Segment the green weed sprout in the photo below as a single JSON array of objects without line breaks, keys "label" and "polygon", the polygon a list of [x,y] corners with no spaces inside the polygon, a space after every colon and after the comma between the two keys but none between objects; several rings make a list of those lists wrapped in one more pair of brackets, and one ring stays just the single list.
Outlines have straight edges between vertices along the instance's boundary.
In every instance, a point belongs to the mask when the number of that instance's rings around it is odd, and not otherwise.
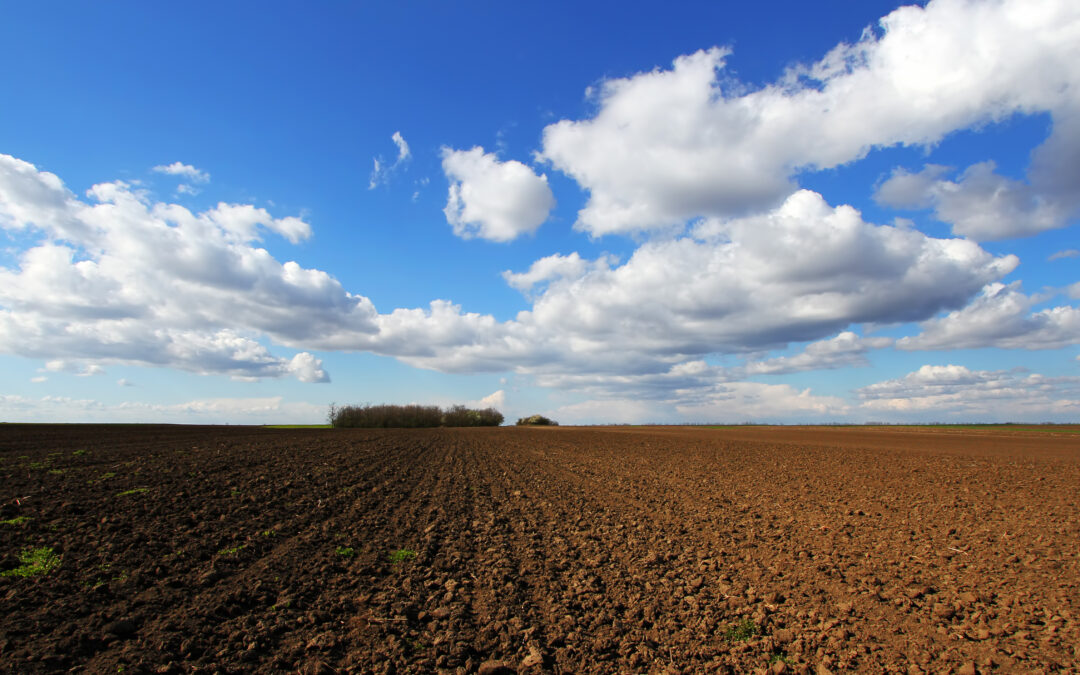
[{"label": "green weed sprout", "polygon": [[415,558],[417,554],[415,551],[408,549],[399,549],[391,552],[389,555],[389,560],[393,563],[397,564]]},{"label": "green weed sprout", "polygon": [[144,487],[127,490],[117,493],[116,496],[119,497],[137,494],[148,492],[150,488]]},{"label": "green weed sprout", "polygon": [[51,547],[41,547],[39,548],[28,548],[20,554],[19,559],[22,565],[16,568],[4,571],[0,575],[6,577],[27,577],[48,574],[61,564],[62,556],[57,555]]},{"label": "green weed sprout", "polygon": [[760,634],[760,629],[750,618],[745,618],[738,623],[728,628],[725,632],[724,636],[730,642],[740,642],[748,640]]}]

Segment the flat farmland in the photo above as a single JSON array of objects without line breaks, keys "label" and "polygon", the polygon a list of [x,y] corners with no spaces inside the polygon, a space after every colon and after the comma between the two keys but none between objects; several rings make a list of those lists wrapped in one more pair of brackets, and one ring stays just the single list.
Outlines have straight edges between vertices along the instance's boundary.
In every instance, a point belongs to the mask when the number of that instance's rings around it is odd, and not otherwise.
[{"label": "flat farmland", "polygon": [[1080,666],[1080,432],[1014,428],[508,428],[409,430],[264,429],[251,427],[0,425],[0,672],[371,672],[375,673],[482,672],[1076,672]]}]

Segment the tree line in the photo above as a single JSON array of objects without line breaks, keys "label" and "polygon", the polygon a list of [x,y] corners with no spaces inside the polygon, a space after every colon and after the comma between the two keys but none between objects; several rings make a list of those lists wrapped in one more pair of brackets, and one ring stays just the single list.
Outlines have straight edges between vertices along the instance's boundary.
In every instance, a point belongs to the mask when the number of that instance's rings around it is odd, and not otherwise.
[{"label": "tree line", "polygon": [[499,426],[505,421],[503,415],[493,408],[473,409],[458,405],[443,409],[437,406],[411,405],[389,405],[337,406],[331,403],[328,415],[328,421],[334,428],[413,428]]}]

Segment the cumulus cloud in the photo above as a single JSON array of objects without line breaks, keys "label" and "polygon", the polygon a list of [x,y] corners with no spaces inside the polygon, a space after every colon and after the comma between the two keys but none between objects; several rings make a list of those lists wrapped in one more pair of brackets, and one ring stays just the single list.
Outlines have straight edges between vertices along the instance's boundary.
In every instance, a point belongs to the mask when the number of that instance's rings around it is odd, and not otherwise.
[{"label": "cumulus cloud", "polygon": [[869,365],[865,355],[869,350],[887,347],[893,343],[892,338],[881,337],[875,338],[865,338],[846,330],[833,338],[808,344],[800,354],[788,357],[780,357],[748,364],[746,370],[747,374],[782,374],[813,370],[859,367]]},{"label": "cumulus cloud", "polygon": [[398,150],[398,154],[395,160],[391,163],[380,157],[373,157],[373,169],[369,181],[369,190],[373,190],[381,184],[386,184],[401,165],[411,159],[411,151],[408,144],[399,131],[395,131],[391,138]]},{"label": "cumulus cloud", "polygon": [[[587,386],[587,382],[619,382],[626,387],[646,376],[657,388],[678,379],[666,375],[675,365],[697,363],[707,354],[761,351],[835,335],[853,324],[927,320],[942,310],[962,307],[985,285],[1009,273],[1018,262],[1014,256],[995,258],[971,241],[933,239],[914,230],[869,224],[851,206],[831,207],[816,193],[800,190],[775,211],[759,216],[702,222],[692,236],[645,242],[623,265],[598,265],[570,256],[549,257],[520,274],[506,277],[521,288],[544,280],[546,286],[532,295],[532,308],[511,321],[498,323],[486,316],[468,315],[447,304],[433,305],[432,311],[402,310],[380,317],[379,341],[412,345],[413,353],[397,353],[406,362],[423,367],[462,371],[511,369],[535,376],[543,386]],[[424,338],[437,325],[436,339]]]},{"label": "cumulus cloud", "polygon": [[327,373],[323,370],[321,361],[317,359],[311,354],[306,352],[302,352],[294,356],[289,363],[287,370],[294,375],[302,382],[329,382],[330,379]]},{"label": "cumulus cloud", "polygon": [[[310,351],[369,351],[442,372],[515,372],[533,377],[539,384],[610,393],[618,386],[658,401],[667,391],[689,402],[694,392],[736,379],[733,373],[704,364],[706,355],[758,352],[836,336],[853,324],[921,321],[964,306],[980,289],[1009,273],[1018,262],[1014,256],[994,257],[970,240],[930,238],[911,228],[872,225],[850,206],[831,206],[817,193],[799,190],[767,214],[701,221],[690,235],[644,242],[623,264],[607,256],[590,261],[576,253],[539,259],[523,272],[506,272],[506,283],[525,292],[531,307],[505,322],[444,300],[380,314],[368,298],[348,292],[326,272],[278,261],[256,243],[261,235],[276,232],[293,241],[308,235],[310,227],[298,219],[279,219],[249,205],[221,205],[201,213],[151,199],[123,182],[95,184],[84,202],[67,191],[59,179],[14,158],[0,156],[0,222],[5,228],[39,230],[47,238],[21,253],[15,267],[0,269],[0,351],[31,357],[95,363],[138,363],[249,378],[293,376],[311,382],[328,377]],[[859,357],[858,352],[879,342],[816,345],[801,359],[768,363],[761,368],[802,368]],[[273,354],[269,345],[281,345],[302,352],[290,357]]]},{"label": "cumulus cloud", "polygon": [[195,183],[207,183],[210,179],[210,174],[191,165],[187,165],[177,161],[171,164],[154,166],[152,170],[155,172],[176,176],[180,176]]},{"label": "cumulus cloud", "polygon": [[476,237],[501,242],[510,241],[523,234],[534,232],[547,218],[556,204],[545,174],[538,175],[526,165],[512,160],[501,163],[493,153],[485,153],[482,147],[477,146],[469,150],[442,149],[442,168],[450,184],[447,203],[444,212],[456,235],[466,239]]},{"label": "cumulus cloud", "polygon": [[676,405],[676,409],[684,418],[706,422],[783,421],[833,419],[847,415],[849,411],[849,405],[838,397],[814,395],[809,388],[800,390],[786,384],[775,385],[752,382],[732,382],[721,386],[699,403]]},{"label": "cumulus cloud", "polygon": [[584,260],[576,251],[568,255],[554,254],[534,261],[526,272],[517,273],[507,270],[502,273],[504,280],[512,287],[524,293],[528,293],[539,285],[545,285],[549,282],[567,279],[579,279],[583,277],[591,270],[607,271],[616,260],[611,257],[605,256],[593,261]]},{"label": "cumulus cloud", "polygon": [[10,156],[0,155],[0,226],[9,229],[36,229],[48,238],[20,253],[17,268],[0,268],[0,350],[35,358],[141,363],[243,377],[278,377],[289,373],[320,381],[318,369],[271,355],[265,347],[242,331],[267,335],[283,344],[298,343],[311,336],[332,343],[344,333],[375,331],[374,310],[367,299],[348,294],[324,271],[302,269],[296,262],[279,263],[263,249],[253,246],[263,231],[276,232],[294,242],[310,235],[310,227],[297,217],[275,218],[255,206],[222,204],[197,215],[178,205],[149,201],[145,194],[122,182],[96,184],[87,192],[88,202],[74,197],[57,177]]},{"label": "cumulus cloud", "polygon": [[[1063,227],[1075,213],[1080,197],[1072,188],[1060,195],[1051,195],[1039,186],[1003,177],[995,172],[995,162],[987,161],[970,166],[954,181],[940,178],[950,171],[947,167],[930,165],[914,175],[899,167],[876,191],[875,198],[879,203],[896,208],[920,209],[933,207],[937,219],[950,224],[954,233],[980,241],[997,240],[1033,235],[1046,230]],[[1075,172],[1080,179],[1080,160]],[[1080,141],[1075,147],[1080,153]]]},{"label": "cumulus cloud", "polygon": [[502,410],[506,405],[507,396],[504,390],[500,389],[492,393],[477,400],[467,401],[464,405],[470,408],[483,409],[492,408],[498,410]]},{"label": "cumulus cloud", "polygon": [[1080,343],[1080,309],[1067,306],[1060,306],[1032,312],[1032,307],[1041,300],[1022,293],[1020,282],[1008,284],[994,283],[987,285],[973,302],[965,307],[922,323],[922,332],[916,336],[902,338],[896,342],[897,349],[918,350],[964,349],[990,347],[1017,349],[1055,349]]},{"label": "cumulus cloud", "polygon": [[[969,0],[933,0],[924,7],[904,6],[887,15],[855,44],[840,44],[815,64],[793,67],[775,83],[750,91],[724,77],[728,49],[713,48],[677,58],[671,68],[605,81],[596,91],[597,112],[591,119],[559,121],[545,128],[540,158],[572,177],[590,193],[587,205],[579,212],[576,228],[597,235],[672,227],[699,216],[725,216],[770,207],[792,191],[794,177],[801,171],[826,169],[858,160],[873,149],[897,145],[931,146],[950,132],[1008,118],[1011,114],[1051,113],[1055,131],[1034,157],[1030,182],[1041,196],[1077,195],[1079,133],[1074,122],[1080,71],[1080,6],[1068,0],[973,2]],[[1002,182],[984,167],[968,175],[972,192]],[[967,223],[967,227],[1006,236],[997,225]],[[1003,201],[1029,213],[1032,200],[1014,198]],[[1036,226],[1025,224],[1016,227],[1029,231]]]},{"label": "cumulus cloud", "polygon": [[1041,421],[1050,419],[1073,418],[1080,409],[1080,377],[1052,377],[1020,371],[974,371],[963,366],[951,365],[943,366],[925,365],[901,378],[878,383],[856,390],[862,409],[901,414],[924,414],[930,412],[944,416],[968,419],[1019,420],[1030,419]]}]

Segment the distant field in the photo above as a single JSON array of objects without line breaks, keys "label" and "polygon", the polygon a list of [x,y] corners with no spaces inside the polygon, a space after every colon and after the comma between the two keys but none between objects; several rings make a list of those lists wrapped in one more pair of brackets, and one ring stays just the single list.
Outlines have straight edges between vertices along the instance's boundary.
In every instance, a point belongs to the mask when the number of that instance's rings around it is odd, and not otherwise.
[{"label": "distant field", "polygon": [[748,424],[744,425],[694,425],[690,428],[715,429],[730,429],[753,428],[768,429],[772,428],[781,429],[801,428],[806,429],[818,429],[824,431],[831,429],[843,429],[910,430],[1003,431],[1007,432],[1018,431],[1024,431],[1048,433],[1080,433],[1080,424],[1058,424],[1036,425],[1001,424],[954,424],[898,425],[858,425],[854,424],[818,425],[765,425]]},{"label": "distant field", "polygon": [[313,425],[264,425],[264,428],[273,429],[329,429],[333,426],[329,424],[315,424]]}]

